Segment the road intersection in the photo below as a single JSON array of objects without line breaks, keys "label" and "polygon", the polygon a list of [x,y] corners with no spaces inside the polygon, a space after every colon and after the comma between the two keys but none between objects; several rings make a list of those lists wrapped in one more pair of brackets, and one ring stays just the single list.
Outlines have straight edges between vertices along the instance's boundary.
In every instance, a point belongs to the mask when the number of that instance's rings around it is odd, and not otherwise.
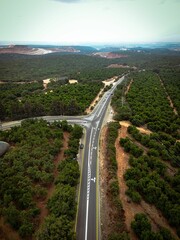
[{"label": "road intersection", "polygon": [[[76,235],[78,240],[100,240],[100,230],[99,207],[99,168],[98,155],[99,147],[99,138],[100,132],[104,119],[106,112],[111,100],[112,95],[116,87],[124,80],[125,76],[122,76],[119,80],[115,82],[111,89],[106,92],[96,106],[91,114],[84,116],[76,116],[78,117],[70,116],[48,116],[38,117],[50,122],[61,120],[66,120],[70,124],[78,124],[84,127],[86,132],[85,136],[85,140],[84,149],[80,152],[84,155],[81,156],[82,160],[81,164],[81,176],[79,190],[78,207],[77,216],[76,231]],[[5,130],[15,126],[20,126],[23,120],[15,121],[2,124],[1,129]]]}]

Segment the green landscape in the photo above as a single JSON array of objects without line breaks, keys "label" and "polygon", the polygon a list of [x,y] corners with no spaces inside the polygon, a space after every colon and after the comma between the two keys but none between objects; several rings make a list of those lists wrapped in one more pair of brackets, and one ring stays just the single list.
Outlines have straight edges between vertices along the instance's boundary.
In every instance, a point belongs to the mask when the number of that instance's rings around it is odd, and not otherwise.
[{"label": "green landscape", "polygon": [[[33,56],[13,54],[0,54],[0,120],[2,124],[15,120],[23,120],[20,125],[5,131],[0,131],[0,140],[9,143],[10,148],[0,159],[0,239],[11,240],[43,240],[76,239],[76,227],[78,204],[78,193],[81,180],[82,169],[77,160],[77,154],[81,151],[79,146],[85,131],[81,126],[74,124],[69,124],[66,120],[50,122],[36,117],[42,116],[88,116],[86,110],[103,88],[100,100],[112,86],[104,88],[103,81],[115,77],[119,78],[125,76],[123,82],[118,85],[112,97],[111,105],[114,112],[113,121],[104,125],[107,129],[106,142],[106,158],[108,172],[107,181],[107,201],[112,211],[107,227],[109,229],[108,236],[102,234],[102,239],[109,240],[176,240],[180,238],[180,120],[179,116],[180,108],[180,57],[179,52],[160,49],[144,49],[139,52],[135,48],[127,51],[114,51],[113,54],[127,55],[127,57],[108,59],[87,54],[49,54],[41,56]],[[117,151],[115,143],[123,128],[122,121],[128,122],[127,132],[126,136],[119,139],[118,146],[128,157],[128,167],[124,173],[124,179],[127,187],[126,194],[129,206],[133,204],[140,206],[144,202],[154,207],[166,222],[166,227],[156,224],[154,219],[144,212],[137,212],[128,227],[126,221],[126,214],[128,210],[123,205],[121,189],[118,174],[118,166]],[[138,127],[148,130],[150,134],[142,133]],[[47,77],[50,81],[45,88],[43,82]],[[78,80],[74,85],[68,82],[72,79]],[[114,63],[119,67],[107,67]],[[106,226],[102,226],[103,233]]]},{"label": "green landscape", "polygon": [[[120,138],[120,144],[129,157],[129,166],[124,175],[125,182],[128,188],[126,192],[127,196],[135,203],[140,205],[142,200],[157,208],[167,220],[170,226],[176,229],[176,237],[171,235],[170,231],[159,225],[157,233],[152,231],[151,224],[148,218],[144,213],[140,213],[135,216],[135,220],[132,221],[131,226],[138,239],[176,239],[180,234],[179,223],[180,225],[180,188],[179,190],[180,182],[180,154],[179,109],[179,84],[180,74],[179,70],[176,66],[173,68],[169,66],[165,69],[163,66],[158,69],[150,71],[140,71],[137,73],[133,73],[128,76],[128,81],[118,86],[113,98],[112,104],[116,112],[115,119],[121,121],[123,120],[130,121],[132,125],[127,128],[127,138]],[[140,133],[136,127],[143,127],[152,131],[151,135]],[[128,84],[130,87],[128,90]]]}]

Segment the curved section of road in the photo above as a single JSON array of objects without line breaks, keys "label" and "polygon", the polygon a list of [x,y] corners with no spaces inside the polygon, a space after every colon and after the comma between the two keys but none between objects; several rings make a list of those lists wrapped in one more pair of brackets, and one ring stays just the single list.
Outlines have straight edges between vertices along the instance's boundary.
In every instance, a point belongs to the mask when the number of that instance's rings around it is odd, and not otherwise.
[{"label": "curved section of road", "polygon": [[[106,92],[94,109],[92,113],[87,116],[80,116],[76,117],[68,116],[49,116],[37,117],[37,118],[46,120],[49,122],[60,120],[67,120],[71,124],[78,124],[86,128],[86,135],[84,151],[84,157],[82,166],[81,171],[81,179],[79,191],[79,199],[77,217],[76,231],[78,240],[100,240],[99,211],[99,202],[96,200],[99,199],[99,182],[97,182],[98,176],[98,165],[99,167],[98,158],[98,153],[97,153],[99,141],[99,136],[105,115],[113,93],[118,84],[119,84],[123,81],[125,76],[123,76],[116,82],[111,89]],[[5,130],[15,126],[19,126],[23,120],[21,120],[2,124],[1,129]]]}]

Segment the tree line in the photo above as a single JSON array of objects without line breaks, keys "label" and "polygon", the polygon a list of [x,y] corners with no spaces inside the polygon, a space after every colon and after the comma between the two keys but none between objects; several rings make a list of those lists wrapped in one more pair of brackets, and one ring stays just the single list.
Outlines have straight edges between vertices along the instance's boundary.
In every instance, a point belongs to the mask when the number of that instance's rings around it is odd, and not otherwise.
[{"label": "tree line", "polygon": [[152,231],[151,223],[146,215],[142,213],[139,213],[135,215],[134,219],[131,223],[131,226],[132,228],[139,240],[175,240],[175,238],[173,237],[168,229],[161,227],[159,231],[157,232]]},{"label": "tree line", "polygon": [[[179,198],[180,200],[179,181],[179,170],[173,176],[168,174],[166,165],[163,161],[162,156],[156,154],[156,151],[161,150],[161,145],[164,149],[165,144],[172,144],[176,145],[176,141],[170,136],[165,133],[158,134],[153,133],[149,136],[140,133],[136,128],[131,126],[127,129],[129,133],[133,139],[127,138],[123,139],[122,137],[119,142],[126,152],[130,153],[129,162],[131,168],[127,170],[124,176],[128,187],[128,189],[126,193],[134,202],[139,203],[142,198],[149,203],[154,205],[160,210],[171,226],[175,227],[179,236],[180,232],[179,225],[180,221],[180,205]],[[133,141],[135,140],[145,146],[149,150],[145,151]],[[157,135],[160,140],[166,139],[163,145],[159,144],[159,141],[157,141]],[[179,143],[177,149],[175,146],[175,154],[179,154]],[[176,165],[177,169],[180,168]],[[166,152],[168,150],[165,148]]]},{"label": "tree line", "polygon": [[32,83],[20,85],[16,85],[16,89],[14,84],[7,85],[3,85],[2,91],[0,93],[0,120],[13,120],[26,118],[47,115],[78,115],[83,114],[86,109],[94,99],[104,85],[100,82],[96,82],[96,84],[89,82],[90,83],[81,84],[81,83],[73,85],[69,84],[65,85],[61,85],[56,87],[50,85],[46,91],[42,90],[42,83]]},{"label": "tree line", "polygon": [[41,80],[48,78],[70,77],[74,77],[78,73],[85,70],[89,72],[92,70],[101,69],[105,69],[109,65],[117,62],[117,59],[107,59],[93,56],[72,54],[49,54],[42,56],[33,56],[13,54],[0,54],[0,63],[1,81],[8,82],[13,82]]},{"label": "tree line", "polygon": [[[0,215],[4,218],[5,222],[11,225],[11,227],[17,231],[22,239],[31,239],[34,234],[40,239],[48,239],[50,233],[52,239],[61,239],[64,237],[71,240],[74,235],[74,222],[76,210],[75,192],[79,177],[79,167],[77,162],[74,157],[78,154],[79,140],[82,134],[82,128],[76,125],[73,127],[68,125],[66,121],[56,122],[50,124],[44,120],[23,120],[21,127],[15,127],[8,131],[0,132],[0,139],[9,143],[11,146],[10,150],[1,158],[0,165]],[[37,233],[39,226],[39,218],[40,210],[37,206],[37,202],[46,198],[49,186],[53,184],[54,180],[56,185],[55,191],[49,200],[47,206],[50,213],[45,221],[45,232],[43,228]],[[61,149],[63,141],[63,132],[67,130],[70,134],[69,147],[66,159],[58,167],[59,174],[56,180],[54,177],[54,160]],[[76,142],[73,146],[72,142]],[[46,231],[48,228],[48,235]]]}]

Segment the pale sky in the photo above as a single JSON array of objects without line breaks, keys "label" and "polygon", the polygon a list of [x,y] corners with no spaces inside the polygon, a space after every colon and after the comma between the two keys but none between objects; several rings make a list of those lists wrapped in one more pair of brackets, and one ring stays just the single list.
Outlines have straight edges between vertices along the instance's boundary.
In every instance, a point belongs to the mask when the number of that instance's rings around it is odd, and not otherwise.
[{"label": "pale sky", "polygon": [[141,42],[152,42],[169,41],[180,42],[180,0],[0,0],[0,41],[8,41],[13,43],[14,41],[55,43],[68,44],[105,43]]}]

